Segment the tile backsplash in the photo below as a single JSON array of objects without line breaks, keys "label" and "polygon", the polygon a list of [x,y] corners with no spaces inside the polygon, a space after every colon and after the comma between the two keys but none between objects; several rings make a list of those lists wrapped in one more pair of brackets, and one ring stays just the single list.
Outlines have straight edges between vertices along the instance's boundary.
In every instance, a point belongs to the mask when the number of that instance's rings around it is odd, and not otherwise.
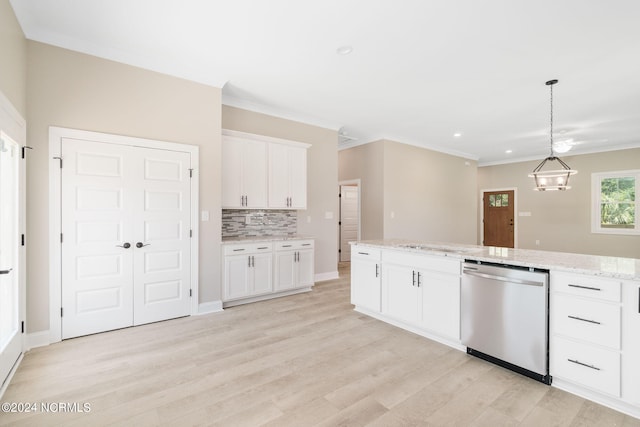
[{"label": "tile backsplash", "polygon": [[297,232],[297,211],[293,210],[240,210],[222,209],[222,238],[275,236],[294,236]]}]

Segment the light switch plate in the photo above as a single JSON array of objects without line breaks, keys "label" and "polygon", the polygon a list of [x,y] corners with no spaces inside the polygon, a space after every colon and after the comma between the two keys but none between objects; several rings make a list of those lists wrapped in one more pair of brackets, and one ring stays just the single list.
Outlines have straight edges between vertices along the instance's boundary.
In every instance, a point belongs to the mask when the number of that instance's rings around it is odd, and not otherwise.
[{"label": "light switch plate", "polygon": [[209,211],[204,210],[202,211],[201,212],[201,221],[206,222],[207,220],[208,222],[210,218]]}]

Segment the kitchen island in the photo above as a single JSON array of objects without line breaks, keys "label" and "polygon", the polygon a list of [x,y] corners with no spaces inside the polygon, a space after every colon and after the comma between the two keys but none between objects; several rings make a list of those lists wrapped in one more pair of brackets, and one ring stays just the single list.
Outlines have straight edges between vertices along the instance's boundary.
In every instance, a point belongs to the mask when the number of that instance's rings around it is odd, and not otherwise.
[{"label": "kitchen island", "polygon": [[552,385],[636,417],[640,418],[640,332],[640,260],[636,259],[445,243],[420,242],[404,240],[372,240],[352,243],[351,299],[357,311],[466,352],[460,340],[460,287],[463,262],[468,261],[548,270],[550,274],[549,312],[549,370],[553,380]]}]

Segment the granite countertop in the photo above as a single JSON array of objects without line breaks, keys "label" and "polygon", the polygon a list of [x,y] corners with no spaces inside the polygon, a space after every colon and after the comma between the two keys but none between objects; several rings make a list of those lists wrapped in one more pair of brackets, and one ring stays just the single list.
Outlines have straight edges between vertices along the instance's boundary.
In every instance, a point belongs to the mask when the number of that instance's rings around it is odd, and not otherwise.
[{"label": "granite countertop", "polygon": [[640,280],[640,259],[608,256],[603,256],[511,248],[489,247],[473,245],[390,239],[392,240],[374,240],[351,242],[349,243],[379,248],[397,250],[428,255],[442,256],[529,267],[623,279]]},{"label": "granite countertop", "polygon": [[222,244],[252,243],[267,242],[281,241],[294,240],[305,240],[314,239],[314,237],[308,236],[295,235],[291,236],[287,235],[288,236],[256,236],[244,237],[222,238]]}]

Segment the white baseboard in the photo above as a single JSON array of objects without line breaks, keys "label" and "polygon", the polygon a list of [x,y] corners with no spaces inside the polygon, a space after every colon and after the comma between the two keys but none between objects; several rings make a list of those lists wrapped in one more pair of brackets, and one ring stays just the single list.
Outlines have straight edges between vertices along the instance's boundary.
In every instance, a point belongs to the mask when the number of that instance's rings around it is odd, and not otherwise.
[{"label": "white baseboard", "polygon": [[7,377],[5,382],[2,384],[0,384],[0,398],[1,400],[10,383],[14,375],[22,361],[24,356],[24,353],[22,353],[12,368]]},{"label": "white baseboard", "polygon": [[45,346],[48,346],[50,343],[50,331],[46,330],[47,331],[41,331],[27,334],[26,338],[25,347],[25,351],[28,351],[34,348]]},{"label": "white baseboard", "polygon": [[314,278],[315,282],[319,282],[337,279],[339,278],[339,274],[337,270],[332,272],[320,273],[316,274]]},{"label": "white baseboard", "polygon": [[195,315],[201,315],[218,312],[222,312],[223,308],[222,301],[213,301],[209,302],[201,303],[199,304],[198,313]]}]

